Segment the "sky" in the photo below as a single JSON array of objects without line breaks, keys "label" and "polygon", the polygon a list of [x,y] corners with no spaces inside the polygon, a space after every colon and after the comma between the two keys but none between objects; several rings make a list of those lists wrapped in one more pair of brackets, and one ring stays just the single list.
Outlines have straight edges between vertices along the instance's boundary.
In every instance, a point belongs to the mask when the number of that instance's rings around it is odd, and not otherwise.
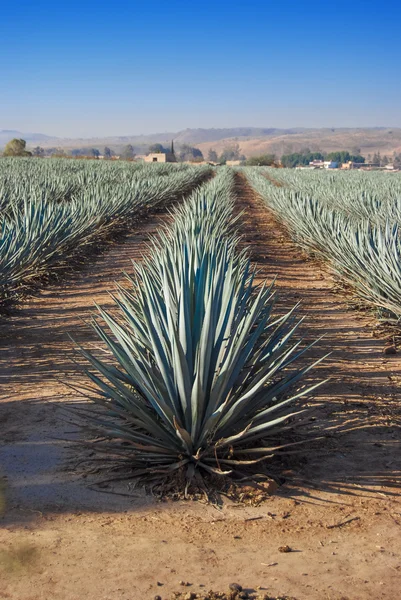
[{"label": "sky", "polygon": [[401,126],[401,45],[400,40],[401,0],[338,0],[334,2],[277,0],[198,2],[175,0],[107,0],[31,1],[8,2],[2,1],[0,25],[0,128],[67,137],[86,137],[140,134],[198,128],[247,126],[266,127],[328,127]]}]

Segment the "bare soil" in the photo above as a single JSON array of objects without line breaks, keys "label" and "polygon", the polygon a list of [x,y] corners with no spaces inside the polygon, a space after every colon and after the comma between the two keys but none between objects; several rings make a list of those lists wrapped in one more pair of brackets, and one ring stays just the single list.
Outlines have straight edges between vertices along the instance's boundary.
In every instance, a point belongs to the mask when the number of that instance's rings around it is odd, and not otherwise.
[{"label": "bare soil", "polygon": [[94,301],[106,307],[113,304],[108,294],[123,270],[130,270],[131,259],[140,260],[150,234],[156,230],[164,216],[149,220],[69,282],[47,288],[21,306],[17,313],[0,324],[0,423],[0,463],[6,484],[6,508],[0,523],[0,598],[24,600],[104,600],[170,598],[174,591],[189,599],[191,593],[206,598],[210,588],[228,593],[229,583],[238,582],[249,592],[309,600],[398,599],[401,576],[400,429],[401,356],[383,354],[384,341],[372,336],[375,320],[371,314],[350,309],[348,297],[336,285],[326,268],[308,259],[289,239],[286,232],[244,182],[238,178],[238,210],[245,211],[242,218],[243,237],[260,269],[260,277],[277,278],[279,313],[301,300],[301,313],[307,313],[304,329],[309,340],[326,334],[311,356],[318,357],[332,350],[332,355],[318,367],[318,377],[332,377],[318,395],[324,406],[317,409],[316,418],[327,426],[340,427],[352,423],[353,430],[320,443],[285,468],[285,483],[270,498],[256,506],[227,501],[220,507],[192,501],[159,502],[141,490],[121,496],[106,487],[103,494],[90,488],[90,477],[83,479],[71,465],[73,452],[63,439],[75,434],[75,426],[62,407],[78,397],[64,382],[78,384],[85,379],[72,362],[72,345],[68,332],[89,349],[100,346],[83,320],[91,314]]}]

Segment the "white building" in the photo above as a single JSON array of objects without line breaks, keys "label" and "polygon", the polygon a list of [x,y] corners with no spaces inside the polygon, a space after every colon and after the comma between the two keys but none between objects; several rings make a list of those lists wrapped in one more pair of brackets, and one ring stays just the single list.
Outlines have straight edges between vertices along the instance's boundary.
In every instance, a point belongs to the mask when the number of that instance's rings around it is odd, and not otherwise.
[{"label": "white building", "polygon": [[330,161],[314,160],[309,163],[310,168],[333,169],[338,168],[338,163],[334,161]]}]

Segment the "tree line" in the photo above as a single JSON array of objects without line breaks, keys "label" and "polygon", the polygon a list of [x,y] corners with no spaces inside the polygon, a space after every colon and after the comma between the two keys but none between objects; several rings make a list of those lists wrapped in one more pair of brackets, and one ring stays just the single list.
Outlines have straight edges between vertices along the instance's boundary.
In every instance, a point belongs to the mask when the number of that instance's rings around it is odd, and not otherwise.
[{"label": "tree line", "polygon": [[[117,156],[115,152],[107,146],[103,148],[103,153],[97,148],[83,147],[67,151],[62,148],[43,148],[38,146],[29,151],[26,148],[26,141],[22,139],[14,138],[6,144],[5,148],[2,154],[5,157],[29,157],[27,156],[42,157],[49,156],[71,158],[83,157],[92,158],[98,158],[102,156],[107,159],[111,159]],[[127,145],[119,156],[123,158],[134,158],[135,154],[133,146]]]},{"label": "tree line", "polygon": [[[132,160],[137,156],[134,147],[130,144],[123,147],[118,155],[114,150],[106,146],[102,153],[98,148],[88,147],[83,147],[74,149],[67,151],[61,148],[43,148],[38,146],[29,151],[26,148],[26,140],[16,138],[8,142],[3,152],[3,156],[10,157],[26,156],[43,157],[47,156],[61,158],[92,158],[97,159],[101,157],[108,159],[118,158],[128,160]],[[238,160],[245,164],[250,166],[265,165],[273,165],[277,162],[274,154],[266,154],[247,159],[240,151],[239,144],[235,143],[224,148],[220,155],[212,148],[208,150],[207,161],[219,164],[224,164],[228,161],[234,160]],[[166,153],[173,152],[178,161],[201,162],[205,160],[202,151],[198,148],[186,144],[182,144],[175,153],[173,143],[169,149],[158,143],[148,146],[148,154],[155,153]]]},{"label": "tree line", "polygon": [[[394,168],[401,168],[401,153],[394,152],[391,158],[378,152],[372,155],[368,154],[366,159],[360,154],[360,150],[352,152],[346,151],[336,151],[325,154],[321,152],[312,152],[307,149],[303,151],[284,155],[278,160],[275,154],[264,154],[247,158],[240,152],[239,144],[235,143],[224,148],[220,155],[211,147],[207,155],[207,161],[224,165],[227,161],[236,160],[247,166],[280,166],[292,168],[299,166],[306,166],[314,160],[326,160],[336,162],[340,164],[350,161],[358,163],[367,163],[383,167],[390,163],[394,164]],[[83,147],[66,151],[61,148],[44,148],[37,146],[30,151],[26,150],[26,140],[16,138],[8,142],[3,152],[3,156],[28,156],[43,157],[47,156],[71,158],[97,158],[101,156],[106,159],[112,159],[119,158],[125,160],[132,160],[137,156],[134,147],[130,144],[123,147],[118,155],[114,150],[107,146],[101,151],[97,148]],[[205,157],[200,149],[186,144],[181,145],[175,152],[173,145],[169,149],[159,143],[148,146],[148,153],[167,153],[173,151],[178,161],[203,162]]]},{"label": "tree line", "polygon": [[351,161],[357,163],[365,163],[365,158],[358,153],[356,154],[352,154],[348,151],[336,151],[327,153],[304,151],[302,152],[294,153],[283,155],[281,158],[281,166],[289,168],[293,168],[297,166],[307,166],[311,162],[316,160],[337,162],[335,163],[342,164]]},{"label": "tree line", "polygon": [[[26,140],[15,138],[8,142],[3,152],[3,156],[8,157],[25,157],[30,156],[41,157],[50,156],[67,158],[72,157],[77,158],[81,157],[94,158],[102,157],[106,159],[120,158],[128,160],[133,159],[137,156],[135,148],[130,144],[124,146],[118,154],[111,147],[105,146],[102,152],[99,148],[87,147],[75,148],[68,151],[62,148],[43,148],[38,146],[29,151],[26,148]],[[184,144],[179,149],[175,154],[177,159],[181,161],[190,161],[199,162],[204,160],[202,152],[197,148]],[[174,152],[174,148],[165,148],[160,142],[149,146],[147,153],[165,153]]]}]

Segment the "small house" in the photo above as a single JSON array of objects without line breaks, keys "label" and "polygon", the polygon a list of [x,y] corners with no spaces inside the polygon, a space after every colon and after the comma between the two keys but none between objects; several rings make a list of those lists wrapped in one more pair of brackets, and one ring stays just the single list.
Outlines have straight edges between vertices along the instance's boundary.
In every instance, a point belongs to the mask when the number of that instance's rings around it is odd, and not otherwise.
[{"label": "small house", "polygon": [[150,153],[144,158],[145,162],[160,163],[176,163],[177,161],[175,154],[174,147],[174,143],[172,140],[171,144],[171,148],[169,152],[162,152]]},{"label": "small house", "polygon": [[176,158],[174,153],[169,152],[165,153],[159,152],[161,153],[151,153],[146,156],[145,156],[144,160],[145,162],[162,163],[173,163],[177,162]]}]

